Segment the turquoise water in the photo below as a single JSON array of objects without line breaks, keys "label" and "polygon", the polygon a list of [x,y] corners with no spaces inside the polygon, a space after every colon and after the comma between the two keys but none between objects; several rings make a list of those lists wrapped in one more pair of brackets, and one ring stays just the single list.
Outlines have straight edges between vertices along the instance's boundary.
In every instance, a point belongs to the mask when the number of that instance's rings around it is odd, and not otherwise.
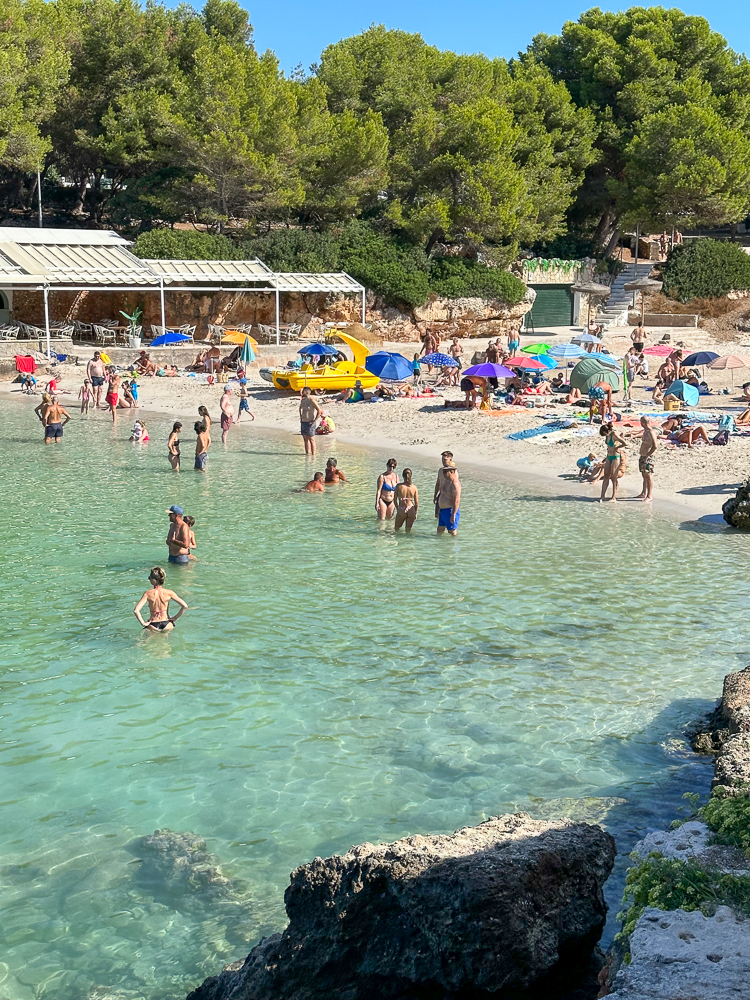
[{"label": "turquoise water", "polygon": [[[637,506],[578,503],[465,469],[460,537],[437,539],[428,503],[409,538],[373,520],[373,491],[382,456],[324,442],[352,481],[321,496],[294,494],[308,470],[297,438],[234,428],[226,451],[215,441],[206,477],[170,471],[164,454],[169,418],[150,416],[150,445],[129,444],[126,421],[114,431],[102,415],[74,420],[61,447],[43,447],[30,407],[3,402],[2,609],[2,842],[0,880],[1,1000],[123,998],[174,999],[284,923],[283,892],[293,866],[359,843],[454,829],[515,807],[555,813],[562,797],[613,796],[620,800],[605,819],[624,852],[646,828],[670,820],[684,790],[707,787],[708,771],[680,738],[681,727],[717,696],[723,674],[746,662],[744,537],[689,529]],[[158,885],[145,877],[133,839],[165,827],[202,836],[234,884],[226,900],[213,906],[208,890]],[[192,607],[169,637],[143,634],[131,613],[152,564],[165,563],[166,508],[177,501],[196,517],[199,563],[169,569],[168,582]],[[430,499],[436,463],[409,459],[425,501]]]}]

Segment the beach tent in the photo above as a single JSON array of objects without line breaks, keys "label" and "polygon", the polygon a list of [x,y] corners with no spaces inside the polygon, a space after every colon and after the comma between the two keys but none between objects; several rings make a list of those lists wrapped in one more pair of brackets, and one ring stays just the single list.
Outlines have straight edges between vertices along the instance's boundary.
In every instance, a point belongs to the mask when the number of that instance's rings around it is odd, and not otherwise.
[{"label": "beach tent", "polygon": [[611,386],[613,390],[620,390],[620,380],[618,371],[594,359],[584,358],[573,368],[570,374],[570,386],[584,393],[599,382],[605,382]]},{"label": "beach tent", "polygon": [[694,406],[698,404],[699,398],[699,392],[698,388],[682,380],[675,380],[665,392],[665,396],[672,395],[681,399],[689,406]]}]

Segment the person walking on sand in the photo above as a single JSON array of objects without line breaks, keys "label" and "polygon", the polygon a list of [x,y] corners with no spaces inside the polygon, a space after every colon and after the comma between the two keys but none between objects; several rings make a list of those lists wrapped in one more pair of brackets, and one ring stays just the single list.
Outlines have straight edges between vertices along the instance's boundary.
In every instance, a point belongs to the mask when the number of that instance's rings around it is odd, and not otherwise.
[{"label": "person walking on sand", "polygon": [[317,418],[323,416],[323,412],[317,403],[312,397],[312,390],[308,387],[303,387],[299,406],[300,432],[303,439],[306,455],[312,456],[316,455],[315,428],[315,422]]},{"label": "person walking on sand", "polygon": [[413,485],[411,468],[404,468],[402,482],[397,485],[394,496],[396,508],[396,514],[394,530],[398,531],[404,525],[406,534],[411,531],[418,514],[419,497],[417,487]]},{"label": "person walking on sand", "polygon": [[176,421],[169,436],[167,444],[168,450],[168,458],[171,466],[174,471],[180,471],[180,433],[182,429],[182,422]]},{"label": "person walking on sand", "polygon": [[49,406],[47,407],[42,420],[45,428],[45,434],[44,441],[46,445],[53,441],[56,445],[61,442],[63,435],[63,428],[71,419],[69,413],[60,405],[56,396],[52,396]]},{"label": "person walking on sand", "polygon": [[642,430],[632,436],[641,436],[641,443],[639,455],[639,468],[643,481],[642,492],[634,499],[639,499],[645,502],[651,502],[653,498],[653,476],[655,463],[654,458],[657,447],[657,437],[649,423],[648,417],[640,416],[640,422]]},{"label": "person walking on sand", "polygon": [[196,443],[194,469],[205,474],[207,459],[207,453],[211,443],[210,433],[205,423],[201,421],[197,421],[194,425],[194,430],[197,436]]},{"label": "person walking on sand", "polygon": [[600,429],[600,435],[605,438],[605,443],[607,447],[607,454],[604,461],[604,472],[600,502],[604,502],[606,498],[607,485],[612,482],[612,501],[616,501],[619,479],[619,473],[625,442],[623,438],[614,431],[613,424],[609,422],[602,425]]},{"label": "person walking on sand", "polygon": [[234,416],[234,412],[232,402],[232,388],[226,387],[222,395],[220,402],[221,416],[220,420],[221,424],[221,439],[223,444],[226,444],[228,432],[233,422]]},{"label": "person walking on sand", "polygon": [[[188,607],[187,603],[172,591],[164,588],[165,578],[165,571],[160,567],[153,567],[149,575],[149,581],[152,587],[144,593],[134,609],[134,614],[142,626],[150,632],[167,632],[173,629],[176,621]],[[169,606],[171,600],[180,606],[175,616],[169,616]],[[149,621],[145,622],[141,615],[141,610],[147,602],[149,606]]]},{"label": "person walking on sand", "polygon": [[101,406],[101,399],[102,389],[105,383],[106,373],[104,364],[99,351],[95,351],[92,359],[88,362],[86,370],[86,376],[90,380],[92,388],[94,409],[99,409]]},{"label": "person walking on sand", "polygon": [[120,376],[113,372],[110,378],[108,391],[106,395],[105,400],[111,412],[113,423],[115,423],[117,418],[117,412],[119,397]]},{"label": "person walking on sand", "polygon": [[447,530],[450,535],[456,537],[460,518],[460,502],[462,486],[459,480],[458,471],[454,465],[446,468],[442,474],[443,478],[439,496],[439,510],[437,534],[442,534]]},{"label": "person walking on sand", "polygon": [[256,420],[254,414],[250,411],[248,401],[249,396],[247,388],[247,380],[244,378],[240,379],[239,404],[238,414],[235,423],[239,424],[242,413],[244,412],[248,414],[252,421]]},{"label": "person walking on sand", "polygon": [[184,509],[178,505],[174,505],[166,512],[169,516],[170,525],[166,541],[169,553],[168,562],[178,564],[186,564],[189,560],[189,529],[184,520]]},{"label": "person walking on sand", "polygon": [[377,479],[375,509],[379,521],[392,518],[395,510],[394,497],[395,490],[398,483],[398,476],[396,472],[397,461],[392,458],[387,461],[386,472],[381,474]]}]

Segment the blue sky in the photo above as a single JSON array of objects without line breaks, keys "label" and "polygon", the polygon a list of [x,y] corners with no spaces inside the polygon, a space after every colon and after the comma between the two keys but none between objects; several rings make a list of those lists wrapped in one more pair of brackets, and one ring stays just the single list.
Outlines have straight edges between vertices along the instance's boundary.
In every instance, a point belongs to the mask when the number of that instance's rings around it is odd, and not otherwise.
[{"label": "blue sky", "polygon": [[[249,0],[240,0],[249,11],[258,49],[272,48],[279,57],[281,66],[287,72],[301,62],[306,69],[316,59],[326,45],[365,29],[373,22],[421,34],[429,44],[462,52],[482,52],[490,56],[511,57],[526,46],[535,33],[557,33],[565,20],[575,20],[582,11],[595,4],[572,3],[567,0],[537,0],[531,2],[500,0],[475,0],[469,3],[456,0],[414,0],[406,3],[395,0],[367,0],[360,2],[337,0],[277,0],[256,5]],[[712,27],[722,33],[734,50],[750,53],[750,16],[748,0],[716,0],[711,2],[664,4],[679,7],[689,13],[707,17]],[[631,5],[599,3],[604,9],[622,9]],[[193,0],[194,7],[202,7],[201,0]]]}]

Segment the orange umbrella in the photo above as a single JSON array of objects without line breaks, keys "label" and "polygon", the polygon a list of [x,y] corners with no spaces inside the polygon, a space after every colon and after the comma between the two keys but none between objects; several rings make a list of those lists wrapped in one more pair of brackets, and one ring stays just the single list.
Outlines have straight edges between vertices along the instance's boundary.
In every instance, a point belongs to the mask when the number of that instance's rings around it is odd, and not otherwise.
[{"label": "orange umbrella", "polygon": [[229,330],[222,339],[221,343],[229,343],[241,345],[245,343],[247,339],[253,347],[258,347],[258,342],[253,337],[248,334],[235,330]]}]

